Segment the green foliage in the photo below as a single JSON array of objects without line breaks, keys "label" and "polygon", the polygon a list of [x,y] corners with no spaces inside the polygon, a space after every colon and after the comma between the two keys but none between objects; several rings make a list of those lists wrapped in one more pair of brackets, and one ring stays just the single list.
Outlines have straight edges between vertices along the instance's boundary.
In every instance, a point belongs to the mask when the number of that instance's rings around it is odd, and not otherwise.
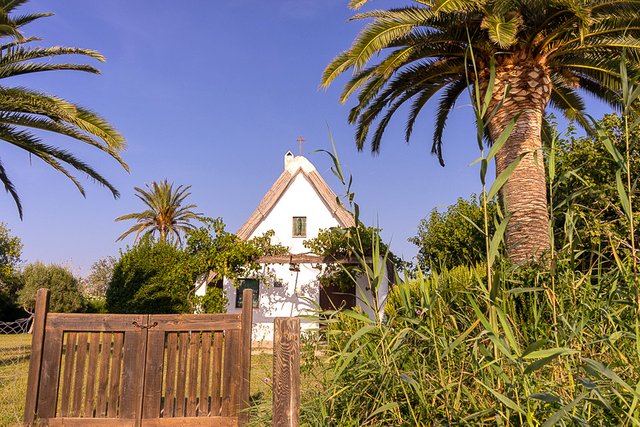
[{"label": "green foliage", "polygon": [[[495,326],[483,309],[490,299],[483,267],[471,268],[461,266],[451,270],[419,277],[395,287],[390,293],[386,320],[379,322],[350,311],[333,314],[327,322],[327,346],[321,347],[326,370],[323,385],[312,398],[303,402],[303,423],[320,426],[366,425],[502,425],[509,426],[553,424],[552,420],[570,420],[583,425],[622,425],[640,416],[635,400],[640,374],[636,317],[633,299],[617,268],[591,275],[577,273],[562,263],[556,272],[557,292],[550,290],[550,273],[541,266],[510,267],[498,263],[494,285],[499,289],[494,308],[497,320]],[[554,313],[562,322],[554,324]]]},{"label": "green foliage", "polygon": [[[1,0],[0,7],[2,18],[2,28],[0,32],[0,80],[0,113],[2,120],[0,127],[0,139],[34,156],[69,178],[83,196],[86,191],[68,167],[86,175],[96,182],[108,188],[116,199],[120,194],[107,180],[94,169],[69,151],[51,145],[42,140],[36,132],[45,131],[68,137],[102,151],[117,161],[125,170],[129,169],[118,153],[127,146],[123,136],[104,119],[90,110],[49,94],[24,87],[21,79],[18,86],[12,86],[7,79],[27,74],[61,70],[70,70],[98,74],[99,70],[93,66],[84,64],[62,63],[51,59],[76,55],[104,62],[105,58],[94,50],[71,47],[35,47],[31,44],[42,39],[23,35],[23,27],[31,22],[53,15],[49,13],[17,14],[16,9],[26,1]],[[20,217],[22,217],[22,206],[17,192],[4,166],[0,162],[0,181],[16,203]]]},{"label": "green foliage", "polygon": [[18,292],[22,283],[16,276],[21,260],[22,244],[19,238],[10,234],[10,231],[5,223],[0,223],[0,321],[8,321],[24,315],[24,311],[22,310],[17,302]]},{"label": "green foliage", "polygon": [[160,241],[155,242],[150,239],[142,239],[138,244],[121,253],[120,259],[116,262],[106,295],[106,305],[109,312],[114,313],[173,313],[192,312],[189,296],[198,273],[187,253],[171,244]]},{"label": "green foliage", "polygon": [[[328,261],[325,268],[319,278],[321,283],[338,285],[345,290],[352,286],[352,278],[364,272],[357,260],[357,255],[361,253],[369,260],[374,254],[374,241],[380,241],[380,228],[367,227],[360,223],[357,227],[344,228],[340,227],[335,227],[319,230],[318,237],[304,241],[304,246],[316,255],[323,256]],[[406,266],[402,260],[389,252],[389,247],[381,241],[379,247],[382,254],[388,253],[388,259],[396,270],[403,270]]]},{"label": "green foliage", "polygon": [[86,305],[85,312],[88,313],[104,313],[104,314],[108,313],[106,302],[106,297],[91,297],[86,299]]},{"label": "green foliage", "polygon": [[104,299],[110,281],[113,274],[113,270],[116,262],[115,258],[111,256],[106,257],[98,260],[92,264],[89,275],[81,280],[81,287],[84,294],[93,298],[100,298]]},{"label": "green foliage", "polygon": [[18,237],[10,235],[10,231],[5,223],[0,223],[0,281],[4,282],[5,279],[14,275],[19,265],[23,246],[21,241]]},{"label": "green foliage", "polygon": [[[482,230],[484,218],[483,210],[480,199],[476,195],[472,195],[468,200],[461,198],[453,205],[448,207],[443,213],[434,207],[429,216],[421,220],[418,226],[418,234],[408,240],[419,247],[418,258],[418,265],[425,271],[448,269],[460,265],[471,265],[484,261],[485,251],[485,235]],[[488,206],[489,217],[494,217],[496,213],[496,205],[493,201]],[[495,226],[494,222],[489,222],[489,231],[492,236],[495,231]]]},{"label": "green foliage", "polygon": [[[595,252],[603,252],[611,255],[610,237],[618,247],[627,238],[628,228],[624,213],[616,201],[619,195],[616,176],[617,162],[609,153],[605,144],[598,138],[577,136],[571,128],[564,137],[558,139],[556,150],[556,176],[554,191],[555,216],[557,223],[555,230],[558,249],[562,249],[564,242],[569,242],[574,253],[582,253],[579,259],[588,264],[593,262]],[[616,114],[608,114],[596,123],[609,138],[616,150],[625,152],[625,135],[623,118]],[[636,183],[639,177],[640,165],[640,131],[636,130],[629,133],[631,150],[630,159],[631,182]],[[638,200],[632,199],[637,222],[640,207]]]},{"label": "green foliage", "polygon": [[209,286],[206,291],[205,295],[202,297],[193,296],[196,307],[199,307],[200,311],[204,313],[224,313],[228,303],[225,292],[221,287],[215,286]]},{"label": "green foliage", "polygon": [[[154,241],[149,237],[141,239],[137,244],[123,252],[116,263],[106,296],[107,308],[109,312],[133,313],[170,313],[193,312],[197,309],[212,313],[225,311],[226,298],[219,286],[215,286],[225,277],[233,279],[253,274],[260,274],[257,260],[260,256],[286,253],[286,248],[270,243],[272,232],[248,241],[241,240],[234,234],[226,231],[223,221],[219,219],[203,219],[205,226],[187,232],[185,249],[160,240]],[[204,297],[195,297],[193,290],[196,279],[204,274],[212,281]]]},{"label": "green foliage", "polygon": [[52,264],[46,265],[40,262],[36,262],[25,267],[20,275],[22,286],[18,294],[18,301],[24,308],[30,312],[34,312],[36,299],[37,290],[41,288],[48,288],[50,292],[50,299],[49,308],[51,312],[76,312],[83,311],[85,306],[85,302],[79,288],[79,282],[68,269],[62,266]]},{"label": "green foliage", "polygon": [[287,248],[280,245],[271,245],[271,239],[274,233],[270,231],[261,236],[245,241],[233,233],[226,231],[224,222],[219,218],[215,219],[207,219],[204,226],[188,233],[186,251],[191,257],[198,271],[203,272],[209,271],[213,273],[215,282],[225,277],[235,280],[248,275],[257,275],[260,271],[260,265],[257,261],[260,256],[281,255],[289,253]]}]

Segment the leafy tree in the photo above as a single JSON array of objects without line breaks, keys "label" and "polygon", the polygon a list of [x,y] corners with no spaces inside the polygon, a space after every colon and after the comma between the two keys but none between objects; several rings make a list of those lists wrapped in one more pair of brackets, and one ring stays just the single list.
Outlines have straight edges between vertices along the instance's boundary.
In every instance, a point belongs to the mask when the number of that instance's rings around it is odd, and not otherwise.
[{"label": "leafy tree", "polygon": [[22,283],[16,276],[21,260],[22,245],[21,241],[18,237],[10,235],[10,231],[5,223],[0,223],[0,321],[12,320],[25,314],[17,302],[17,295]]},{"label": "leafy tree", "polygon": [[[488,139],[492,143],[519,114],[515,127],[496,157],[496,173],[500,174],[515,161],[520,161],[501,192],[506,209],[512,215],[505,234],[509,257],[516,262],[527,261],[549,249],[547,201],[544,162],[538,160],[542,155],[542,133],[544,112],[549,104],[587,128],[588,123],[584,116],[585,106],[578,88],[610,104],[619,105],[617,92],[620,88],[619,63],[623,47],[630,52],[629,70],[636,75],[638,70],[637,55],[640,51],[640,8],[637,2],[588,0],[584,1],[502,1],[472,0],[450,1],[414,0],[418,4],[402,8],[366,12],[355,15],[354,19],[373,19],[356,38],[351,47],[337,57],[326,67],[321,84],[326,87],[340,75],[351,70],[355,76],[345,85],[341,98],[343,102],[358,92],[357,105],[350,111],[349,122],[357,125],[356,144],[362,149],[372,129],[371,150],[378,152],[385,129],[394,113],[404,104],[410,104],[405,137],[409,140],[418,116],[428,101],[438,93],[443,93],[437,105],[436,122],[432,150],[443,165],[442,138],[449,113],[460,95],[468,89],[491,97],[483,119],[488,121]],[[351,0],[350,6],[356,10],[369,0]]]},{"label": "leafy tree", "polygon": [[325,257],[326,267],[319,278],[322,283],[338,285],[345,290],[349,289],[353,284],[353,277],[364,273],[362,262],[357,261],[357,257],[364,257],[365,261],[374,255],[374,246],[381,256],[387,255],[387,260],[391,262],[396,271],[404,270],[408,265],[389,251],[389,247],[380,239],[380,229],[363,225],[359,223],[358,227],[335,227],[319,230],[317,237],[304,241],[304,246],[317,255]]},{"label": "leafy tree", "polygon": [[90,272],[88,276],[82,280],[81,285],[83,292],[87,295],[96,298],[104,298],[113,273],[114,266],[116,262],[115,258],[111,256],[106,257],[98,260],[92,264]]},{"label": "leafy tree", "polygon": [[[419,222],[417,235],[408,240],[419,247],[418,258],[418,263],[424,271],[450,269],[460,265],[472,265],[481,262],[485,259],[485,237],[481,227],[483,223],[483,211],[481,202],[475,194],[468,199],[459,198],[457,202],[441,212],[436,208],[432,210],[430,214]],[[494,217],[496,210],[496,205],[492,202],[488,207],[490,219]],[[489,234],[493,235],[496,226],[490,221]]]},{"label": "leafy tree", "polygon": [[[68,169],[70,167],[85,174],[110,190],[115,197],[119,196],[118,191],[101,175],[89,165],[69,151],[47,144],[32,130],[42,130],[66,136],[101,150],[116,160],[128,171],[127,166],[117,153],[125,147],[124,137],[104,119],[90,110],[55,96],[21,86],[11,86],[8,82],[0,84],[0,139],[29,153],[68,177],[84,196],[85,191],[82,185]],[[30,43],[41,39],[22,35],[22,27],[41,18],[51,16],[50,12],[22,15],[15,14],[17,8],[27,0],[0,0],[0,58],[0,80],[26,74],[60,70],[72,70],[98,74],[99,70],[89,64],[57,63],[50,59],[72,55],[78,55],[102,61],[106,60],[101,54],[93,50],[73,47],[30,47]],[[0,163],[0,180],[15,202],[21,218],[23,213],[19,196],[8,174],[4,164]]]},{"label": "leafy tree", "polygon": [[79,288],[79,282],[67,268],[59,265],[46,265],[40,262],[36,262],[25,267],[20,276],[23,284],[22,288],[19,292],[18,302],[29,312],[33,312],[35,308],[37,290],[41,288],[47,288],[50,292],[50,298],[49,309],[53,312],[75,312],[82,311],[85,303]]},{"label": "leafy tree", "polygon": [[[555,238],[557,249],[561,250],[567,243],[574,253],[580,253],[582,259],[587,259],[598,253],[609,253],[612,243],[617,246],[628,239],[628,230],[625,217],[618,203],[618,191],[616,185],[616,163],[602,142],[597,138],[586,136],[577,136],[574,129],[570,128],[565,136],[559,138],[555,147],[556,167],[556,178],[553,195],[554,200]],[[609,137],[615,147],[623,153],[625,149],[624,126],[621,117],[616,114],[608,114],[596,123]],[[631,181],[637,185],[640,171],[640,132],[636,130],[630,134],[630,161]],[[640,201],[636,198],[632,198],[637,222],[640,218]]]},{"label": "leafy tree", "polygon": [[116,239],[122,240],[134,232],[136,241],[140,235],[147,236],[153,236],[158,232],[160,241],[167,242],[174,239],[181,244],[180,234],[196,228],[191,222],[192,220],[203,221],[204,217],[199,213],[194,212],[195,204],[183,205],[184,201],[191,193],[187,192],[191,186],[184,187],[180,185],[174,190],[173,183],[169,184],[166,179],[160,183],[154,182],[150,185],[146,184],[147,190],[135,187],[136,195],[147,207],[145,211],[119,216],[115,221],[135,220],[136,224]]},{"label": "leafy tree", "polygon": [[192,311],[189,299],[189,293],[193,286],[198,273],[193,267],[191,260],[187,254],[179,248],[162,240],[154,241],[148,237],[141,240],[137,244],[123,252],[114,267],[113,274],[106,293],[107,310],[112,313],[179,313]]}]

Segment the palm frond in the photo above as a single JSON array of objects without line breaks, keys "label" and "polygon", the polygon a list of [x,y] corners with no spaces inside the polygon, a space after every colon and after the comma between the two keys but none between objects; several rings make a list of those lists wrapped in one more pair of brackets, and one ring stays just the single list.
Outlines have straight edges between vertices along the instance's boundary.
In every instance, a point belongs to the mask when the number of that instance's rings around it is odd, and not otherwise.
[{"label": "palm frond", "polygon": [[3,184],[7,193],[9,193],[13,199],[16,205],[20,219],[23,219],[23,210],[20,199],[15,188],[6,171],[2,162],[0,160],[0,180]]},{"label": "palm frond", "polygon": [[436,124],[435,128],[432,148],[431,152],[438,157],[440,164],[444,166],[443,152],[442,149],[443,142],[442,138],[446,123],[450,113],[458,98],[467,87],[468,85],[466,79],[458,79],[446,87],[444,93],[441,98],[438,107],[436,117]]}]

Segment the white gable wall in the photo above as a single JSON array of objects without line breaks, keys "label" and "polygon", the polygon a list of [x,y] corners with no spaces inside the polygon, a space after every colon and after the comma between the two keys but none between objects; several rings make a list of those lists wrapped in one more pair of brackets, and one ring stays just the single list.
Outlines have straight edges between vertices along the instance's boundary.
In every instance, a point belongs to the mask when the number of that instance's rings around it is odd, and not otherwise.
[{"label": "white gable wall", "polygon": [[[290,248],[290,253],[297,254],[309,252],[303,245],[304,240],[316,238],[319,230],[339,226],[337,219],[331,213],[312,185],[303,174],[299,173],[272,209],[252,234],[251,238],[259,236],[270,230],[275,232],[272,243],[279,244]],[[307,234],[306,238],[292,237],[293,217],[307,217]]]}]

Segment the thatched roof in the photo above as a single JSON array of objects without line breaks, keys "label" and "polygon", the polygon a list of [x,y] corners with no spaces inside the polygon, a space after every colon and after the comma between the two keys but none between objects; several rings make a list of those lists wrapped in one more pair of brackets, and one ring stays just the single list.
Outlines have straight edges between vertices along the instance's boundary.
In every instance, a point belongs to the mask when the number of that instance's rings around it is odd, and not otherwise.
[{"label": "thatched roof", "polygon": [[302,156],[285,156],[286,162],[285,169],[281,175],[267,192],[256,209],[242,227],[236,232],[237,236],[244,240],[248,239],[257,228],[262,221],[271,211],[289,187],[300,174],[309,182],[341,227],[351,227],[356,224],[352,215],[338,200],[336,195],[327,184],[311,163],[307,159]]}]

